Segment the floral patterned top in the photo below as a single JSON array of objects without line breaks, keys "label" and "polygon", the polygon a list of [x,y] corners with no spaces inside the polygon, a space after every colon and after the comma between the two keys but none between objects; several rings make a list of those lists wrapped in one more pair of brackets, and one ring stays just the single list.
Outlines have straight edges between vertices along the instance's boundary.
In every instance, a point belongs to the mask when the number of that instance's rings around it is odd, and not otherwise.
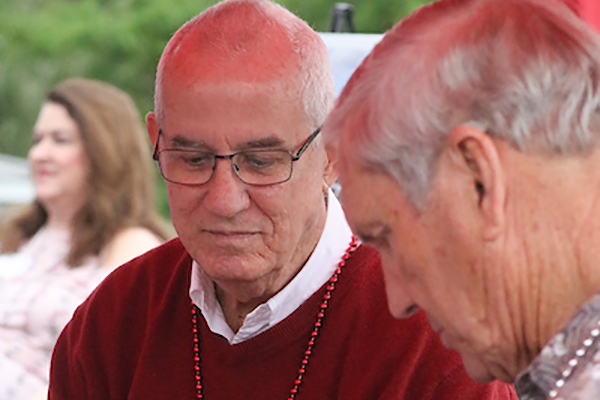
[{"label": "floral patterned top", "polygon": [[600,399],[600,293],[591,298],[570,321],[564,329],[549,342],[538,356],[523,373],[518,376],[515,386],[521,400],[585,400]]},{"label": "floral patterned top", "polygon": [[75,309],[103,279],[110,271],[106,269],[99,269],[99,257],[89,257],[84,264],[76,268],[70,268],[64,262],[70,247],[70,236],[68,231],[43,228],[16,253],[0,255],[0,400],[16,400],[27,399],[43,390],[48,384],[49,367],[52,351],[59,334],[70,319]]}]

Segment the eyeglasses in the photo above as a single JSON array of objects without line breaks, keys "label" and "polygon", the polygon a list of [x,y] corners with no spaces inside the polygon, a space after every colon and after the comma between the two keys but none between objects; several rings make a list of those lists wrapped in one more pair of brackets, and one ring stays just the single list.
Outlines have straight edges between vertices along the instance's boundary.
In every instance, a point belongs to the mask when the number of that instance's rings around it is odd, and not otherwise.
[{"label": "eyeglasses", "polygon": [[286,150],[244,150],[228,155],[219,155],[209,152],[187,149],[164,149],[158,150],[158,143],[163,130],[159,130],[159,135],[154,147],[153,159],[158,162],[159,169],[165,180],[173,183],[185,185],[201,185],[207,183],[211,178],[215,169],[217,159],[229,159],[234,171],[241,181],[249,185],[260,186],[274,185],[286,182],[291,178],[293,171],[293,163],[298,160],[320,132],[320,127],[314,131],[302,145],[295,155]]}]

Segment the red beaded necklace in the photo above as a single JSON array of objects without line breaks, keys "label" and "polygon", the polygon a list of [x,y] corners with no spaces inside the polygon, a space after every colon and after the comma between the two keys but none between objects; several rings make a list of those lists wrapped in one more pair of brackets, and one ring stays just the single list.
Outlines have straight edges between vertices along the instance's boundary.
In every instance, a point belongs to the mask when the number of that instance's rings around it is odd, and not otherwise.
[{"label": "red beaded necklace", "polygon": [[[315,321],[313,330],[311,333],[307,348],[301,361],[297,376],[288,397],[288,400],[295,400],[307,369],[310,357],[321,329],[332,294],[335,288],[342,270],[351,254],[358,246],[357,239],[353,236],[350,244],[338,265],[333,275],[329,280],[325,294]],[[204,399],[201,370],[200,365],[200,343],[198,325],[198,316],[201,312],[192,301],[192,323],[193,339],[194,363],[197,399]]]}]

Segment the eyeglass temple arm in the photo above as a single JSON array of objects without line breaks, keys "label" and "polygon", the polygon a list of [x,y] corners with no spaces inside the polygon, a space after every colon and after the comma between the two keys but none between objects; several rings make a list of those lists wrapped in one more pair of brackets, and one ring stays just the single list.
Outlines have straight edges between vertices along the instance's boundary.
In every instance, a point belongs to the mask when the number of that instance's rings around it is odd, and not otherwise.
[{"label": "eyeglass temple arm", "polygon": [[160,137],[162,133],[162,129],[159,129],[157,139],[154,145],[153,154],[152,156],[153,160],[158,161],[158,145]]},{"label": "eyeglass temple arm", "polygon": [[320,132],[321,130],[321,126],[315,130],[298,151],[296,155],[292,157],[293,161],[297,161],[312,142]]}]

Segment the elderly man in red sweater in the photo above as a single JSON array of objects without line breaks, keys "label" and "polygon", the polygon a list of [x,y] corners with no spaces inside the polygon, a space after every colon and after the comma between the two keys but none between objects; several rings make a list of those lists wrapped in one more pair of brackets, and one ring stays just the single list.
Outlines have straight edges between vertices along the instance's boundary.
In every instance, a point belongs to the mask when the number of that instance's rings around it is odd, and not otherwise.
[{"label": "elderly man in red sweater", "polygon": [[111,275],[78,310],[61,336],[54,353],[49,399],[258,399],[343,399],[472,400],[516,398],[511,387],[500,383],[478,384],[468,378],[456,353],[444,349],[420,313],[407,320],[394,320],[388,311],[379,256],[374,249],[355,242],[339,204],[329,188],[336,175],[319,138],[320,126],[332,106],[334,91],[326,48],[318,35],[308,25],[277,4],[264,0],[232,0],[215,5],[184,25],[170,40],[159,62],[156,85],[155,111],[147,116],[147,129],[155,148],[154,156],[167,183],[171,214],[178,238],[130,262]]}]

